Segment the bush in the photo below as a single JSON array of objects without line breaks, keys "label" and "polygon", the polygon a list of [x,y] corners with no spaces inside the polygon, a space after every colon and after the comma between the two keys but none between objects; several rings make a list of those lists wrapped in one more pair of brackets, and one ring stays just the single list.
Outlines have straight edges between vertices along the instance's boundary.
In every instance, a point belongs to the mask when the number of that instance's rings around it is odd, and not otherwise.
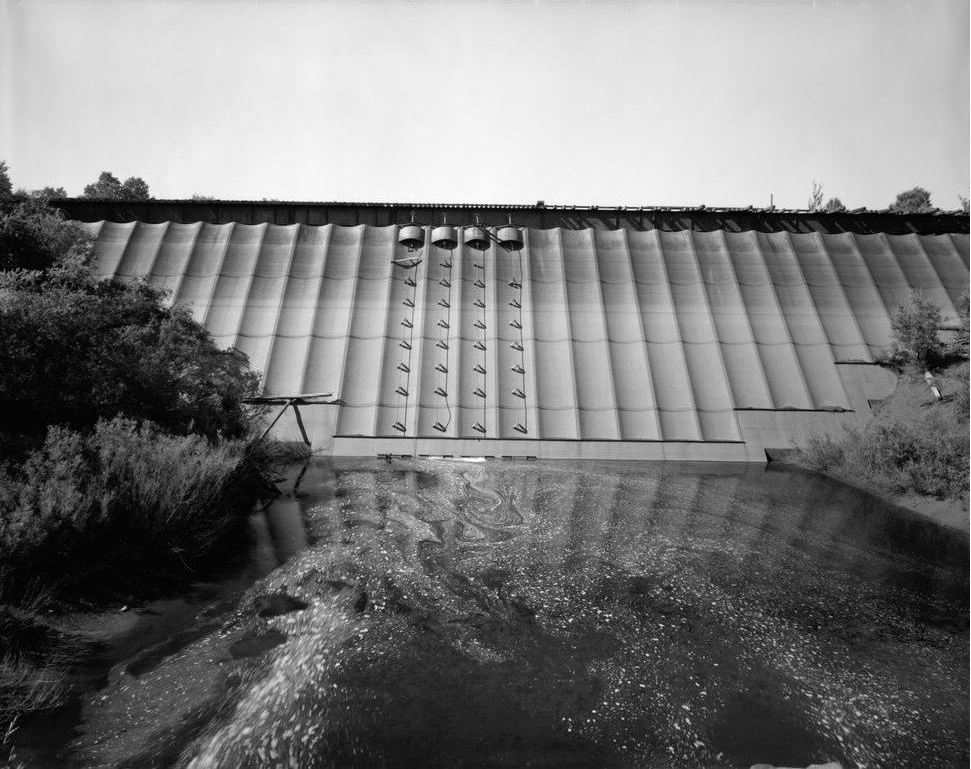
[{"label": "bush", "polygon": [[259,376],[247,370],[245,355],[218,350],[205,330],[184,310],[163,308],[160,293],[147,286],[91,281],[82,264],[60,265],[43,275],[25,270],[0,274],[0,398],[6,406],[0,413],[0,431],[15,435],[41,435],[48,424],[64,424],[78,430],[92,427],[97,420],[122,414],[155,422],[173,433],[237,437],[245,433],[248,423],[241,400],[257,391]]},{"label": "bush", "polygon": [[933,406],[918,420],[885,423],[873,422],[860,432],[848,430],[842,440],[816,435],[797,451],[797,462],[817,471],[832,471],[842,476],[856,479],[891,493],[915,493],[940,499],[962,499],[967,496],[969,480],[969,449],[966,420],[955,420],[950,408]]},{"label": "bush", "polygon": [[0,206],[0,210],[8,208],[0,218],[0,270],[26,269],[31,270],[44,270],[59,262],[76,256],[86,260],[90,253],[92,239],[76,224],[66,221],[59,211],[49,208],[42,199],[28,199],[19,201],[8,201],[9,205]]},{"label": "bush", "polygon": [[824,471],[843,466],[845,455],[844,444],[825,435],[815,435],[810,437],[806,445],[798,449],[800,459],[802,464],[817,470]]},{"label": "bush", "polygon": [[[7,580],[13,584],[47,571],[56,576],[67,557],[79,565],[87,563],[78,553],[98,554],[97,562],[86,564],[90,571],[148,560],[185,559],[201,555],[249,510],[242,498],[254,473],[250,460],[250,444],[241,440],[223,440],[213,444],[199,435],[177,436],[164,433],[154,425],[120,418],[100,422],[88,437],[63,427],[51,427],[41,448],[31,453],[20,468],[7,467],[0,477],[0,551],[5,552],[11,571]],[[80,567],[71,574],[77,580],[84,576]]]},{"label": "bush", "polygon": [[[205,330],[185,310],[164,308],[162,294],[146,285],[93,280],[89,270],[90,238],[38,199],[25,200],[0,193],[0,554],[0,731],[21,712],[55,705],[64,671],[78,647],[49,625],[48,615],[30,608],[37,591],[62,599],[82,596],[106,598],[106,592],[146,593],[183,576],[192,561],[207,552],[250,511],[260,475],[247,437],[252,423],[241,401],[256,392],[260,377],[248,371],[245,355],[218,350]],[[0,183],[6,167],[0,162]]]},{"label": "bush", "polygon": [[940,356],[942,348],[938,335],[942,320],[940,309],[918,291],[913,290],[909,304],[899,306],[891,321],[891,326],[894,338],[892,354],[911,367],[923,370],[931,366]]}]

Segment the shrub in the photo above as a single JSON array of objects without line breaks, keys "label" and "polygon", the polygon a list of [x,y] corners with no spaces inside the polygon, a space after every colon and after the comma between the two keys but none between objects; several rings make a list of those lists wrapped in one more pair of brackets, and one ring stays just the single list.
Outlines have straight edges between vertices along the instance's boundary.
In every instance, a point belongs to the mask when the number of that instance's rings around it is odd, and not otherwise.
[{"label": "shrub", "polygon": [[969,481],[969,449],[966,420],[955,420],[949,407],[930,407],[920,419],[887,423],[873,422],[860,432],[848,430],[842,441],[821,435],[814,437],[797,450],[797,461],[804,466],[821,471],[833,471],[844,477],[850,477],[892,493],[915,493],[940,499],[961,499],[967,497]]},{"label": "shrub", "polygon": [[0,218],[0,270],[26,269],[31,270],[43,270],[72,256],[79,256],[85,259],[90,255],[91,239],[77,224],[66,221],[60,212],[47,206],[42,199],[27,199],[16,201],[9,201],[9,205],[0,206],[0,210],[8,208]]},{"label": "shrub", "polygon": [[942,321],[941,310],[918,291],[913,290],[909,304],[898,306],[897,311],[891,319],[891,326],[893,333],[893,354],[909,365],[915,368],[926,369],[940,356],[942,345],[937,335]]},{"label": "shrub", "polygon": [[236,438],[244,433],[248,423],[241,400],[255,392],[260,378],[247,370],[245,355],[218,350],[205,330],[184,310],[163,308],[160,293],[147,286],[91,281],[78,264],[60,265],[42,277],[35,272],[17,271],[0,276],[0,399],[6,404],[0,415],[0,431],[18,435],[31,435],[51,424],[65,424],[75,429],[91,428],[98,419],[123,414],[138,419],[148,419],[175,433],[198,432],[212,439],[220,434]]},{"label": "shrub", "polygon": [[[248,511],[243,495],[249,491],[247,480],[255,474],[250,461],[250,444],[241,440],[223,440],[213,443],[199,435],[179,436],[163,433],[155,425],[119,418],[99,422],[88,437],[63,427],[51,427],[41,448],[31,453],[20,468],[5,468],[0,483],[0,548],[6,555],[12,572],[7,581],[19,584],[29,575],[57,576],[66,557],[92,571],[118,569],[123,564],[150,559],[190,558],[201,555]],[[97,560],[86,563],[78,554],[98,555]],[[76,581],[84,576],[80,567],[71,574]]]},{"label": "shrub", "polygon": [[[0,194],[0,554],[0,727],[21,712],[55,704],[59,680],[78,644],[49,635],[46,615],[29,609],[38,587],[61,598],[133,589],[140,594],[155,586],[157,577],[181,576],[194,558],[210,550],[249,510],[255,496],[251,482],[260,478],[247,436],[251,423],[241,401],[256,391],[259,376],[248,371],[245,355],[218,350],[205,330],[185,310],[165,308],[162,294],[146,285],[93,280],[88,267],[91,242],[79,227],[66,221],[39,198],[26,200]],[[0,162],[0,183],[6,167]]]},{"label": "shrub", "polygon": [[805,446],[799,448],[799,455],[803,464],[821,471],[839,467],[843,464],[845,452],[843,444],[826,435],[814,435],[809,438]]}]

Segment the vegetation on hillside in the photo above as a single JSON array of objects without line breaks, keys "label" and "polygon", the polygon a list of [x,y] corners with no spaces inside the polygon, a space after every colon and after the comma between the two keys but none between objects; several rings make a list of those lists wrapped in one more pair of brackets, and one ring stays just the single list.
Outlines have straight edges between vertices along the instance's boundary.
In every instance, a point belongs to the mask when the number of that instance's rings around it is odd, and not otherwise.
[{"label": "vegetation on hillside", "polygon": [[[884,362],[899,371],[899,381],[893,396],[875,410],[875,419],[862,429],[848,429],[843,437],[817,436],[798,448],[797,462],[809,468],[830,473],[891,494],[916,494],[937,499],[967,500],[969,484],[969,432],[968,301],[963,301],[961,325],[948,340],[941,339],[941,310],[915,290],[909,303],[898,308],[892,320],[893,345]],[[942,395],[940,400],[930,386],[932,381]]]},{"label": "vegetation on hillside", "polygon": [[8,177],[0,192],[0,418],[0,733],[19,713],[56,704],[70,635],[56,626],[49,609],[79,600],[98,602],[109,589],[136,594],[151,581],[182,576],[249,512],[260,480],[259,463],[254,455],[251,420],[242,401],[257,390],[258,376],[248,370],[245,355],[217,349],[206,331],[183,310],[165,307],[163,294],[142,283],[97,281],[89,270],[91,239],[37,196],[11,194]]}]

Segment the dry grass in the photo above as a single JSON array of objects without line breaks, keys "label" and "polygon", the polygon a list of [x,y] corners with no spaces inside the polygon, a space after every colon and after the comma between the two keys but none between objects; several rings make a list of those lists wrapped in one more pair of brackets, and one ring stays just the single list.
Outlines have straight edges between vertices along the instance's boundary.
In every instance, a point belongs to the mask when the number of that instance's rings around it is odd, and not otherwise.
[{"label": "dry grass", "polygon": [[61,704],[67,692],[66,677],[70,662],[70,650],[75,644],[70,636],[52,625],[41,612],[46,600],[46,595],[32,594],[19,607],[0,604],[0,733],[5,733],[8,742],[18,718],[27,713],[50,709]]},{"label": "dry grass", "polygon": [[49,709],[61,703],[64,692],[64,680],[65,674],[63,668],[52,665],[37,666],[22,658],[14,656],[0,658],[0,727],[3,723],[4,717],[13,714],[20,715],[30,712]]}]

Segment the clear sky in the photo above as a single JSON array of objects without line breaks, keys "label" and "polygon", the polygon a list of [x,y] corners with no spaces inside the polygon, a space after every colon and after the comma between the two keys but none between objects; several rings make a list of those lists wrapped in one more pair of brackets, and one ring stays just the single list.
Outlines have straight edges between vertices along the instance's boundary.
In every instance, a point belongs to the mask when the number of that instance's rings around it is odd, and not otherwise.
[{"label": "clear sky", "polygon": [[155,197],[187,198],[196,193],[231,199],[492,203],[746,206],[805,207],[814,178],[850,207],[883,208],[902,190],[924,185],[941,208],[956,208],[969,186],[969,0],[455,0],[356,0],[347,3],[304,0],[0,0],[0,158],[7,159],[15,187],[61,186],[76,195],[103,170],[146,179]]}]

